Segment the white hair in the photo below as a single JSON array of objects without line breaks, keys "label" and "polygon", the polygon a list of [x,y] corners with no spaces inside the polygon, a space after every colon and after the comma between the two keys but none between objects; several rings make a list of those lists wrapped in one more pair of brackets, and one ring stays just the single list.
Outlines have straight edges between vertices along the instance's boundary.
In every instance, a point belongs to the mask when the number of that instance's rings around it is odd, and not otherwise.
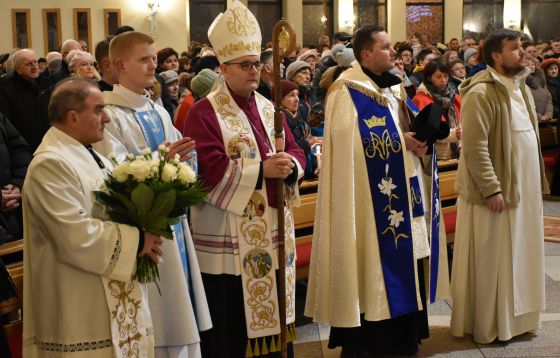
[{"label": "white hair", "polygon": [[64,53],[66,52],[67,53],[71,51],[73,49],[81,49],[81,46],[78,41],[77,41],[73,39],[68,39],[64,41],[61,47],[61,52]]},{"label": "white hair", "polygon": [[53,52],[49,52],[46,56],[47,65],[48,64],[50,63],[54,60],[58,59],[62,59],[62,54],[58,52],[54,51]]},{"label": "white hair", "polygon": [[21,49],[17,51],[10,56],[11,57],[12,65],[14,69],[18,67],[23,58],[24,54],[32,54],[36,56],[35,52],[31,49]]}]

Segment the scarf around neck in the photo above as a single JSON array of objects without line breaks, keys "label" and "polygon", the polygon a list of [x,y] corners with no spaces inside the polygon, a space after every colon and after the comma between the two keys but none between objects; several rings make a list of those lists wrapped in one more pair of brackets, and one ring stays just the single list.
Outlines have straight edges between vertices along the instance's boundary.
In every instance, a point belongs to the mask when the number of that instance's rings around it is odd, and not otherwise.
[{"label": "scarf around neck", "polygon": [[450,82],[443,88],[439,88],[435,86],[430,82],[425,82],[424,84],[430,93],[434,100],[434,102],[440,105],[445,109],[453,108],[453,103],[457,90],[454,84]]}]

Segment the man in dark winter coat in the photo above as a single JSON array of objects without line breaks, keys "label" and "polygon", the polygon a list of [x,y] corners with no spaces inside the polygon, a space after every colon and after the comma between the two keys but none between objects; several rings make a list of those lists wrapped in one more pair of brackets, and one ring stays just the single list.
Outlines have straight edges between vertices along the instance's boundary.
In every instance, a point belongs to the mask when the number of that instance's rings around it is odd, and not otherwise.
[{"label": "man in dark winter coat", "polygon": [[36,149],[49,127],[48,121],[45,115],[42,115],[41,107],[39,101],[39,92],[36,80],[40,73],[35,53],[29,49],[22,49],[13,54],[13,58],[14,70],[10,76],[6,76],[0,79],[0,112],[4,114],[30,146],[32,150]]},{"label": "man in dark winter coat", "polygon": [[52,90],[57,83],[66,78],[70,76],[70,72],[68,67],[67,56],[70,51],[77,49],[81,49],[81,45],[76,40],[68,39],[63,42],[61,49],[62,58],[61,67],[49,76],[49,80],[46,84],[47,88],[41,88],[42,90],[47,89]]},{"label": "man in dark winter coat", "polygon": [[28,145],[16,129],[4,115],[0,114],[0,181],[1,197],[0,220],[0,244],[22,238],[21,223],[22,220],[20,206],[21,200],[21,191],[28,166],[31,160],[31,155]]}]

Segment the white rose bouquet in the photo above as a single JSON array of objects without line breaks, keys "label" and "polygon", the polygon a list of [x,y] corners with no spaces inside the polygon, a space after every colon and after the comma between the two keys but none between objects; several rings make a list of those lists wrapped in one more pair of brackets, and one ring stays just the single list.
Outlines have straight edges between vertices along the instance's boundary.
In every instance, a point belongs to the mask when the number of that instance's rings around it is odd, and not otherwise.
[{"label": "white rose bouquet", "polygon": [[[173,239],[171,227],[179,222],[180,216],[184,215],[187,207],[201,202],[206,193],[202,184],[197,178],[193,170],[187,165],[179,161],[179,154],[172,160],[165,159],[170,151],[162,144],[158,149],[160,159],[154,159],[149,149],[145,150],[142,156],[135,157],[129,153],[126,161],[119,164],[114,157],[110,158],[116,165],[105,181],[105,190],[95,192],[96,199],[106,207],[107,214],[113,221],[138,227],[145,231],[162,236],[168,239]],[[158,265],[146,256],[138,258],[136,276],[140,283],[154,282],[157,286],[159,279]]]}]

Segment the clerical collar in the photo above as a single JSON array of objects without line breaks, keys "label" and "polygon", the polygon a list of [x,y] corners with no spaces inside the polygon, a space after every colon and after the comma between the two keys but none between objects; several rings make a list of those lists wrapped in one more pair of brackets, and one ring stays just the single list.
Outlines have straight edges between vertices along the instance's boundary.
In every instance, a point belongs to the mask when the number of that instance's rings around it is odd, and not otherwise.
[{"label": "clerical collar", "polygon": [[375,84],[381,88],[385,88],[400,84],[403,81],[399,77],[392,74],[387,71],[383,72],[381,75],[377,75],[365,67],[361,66],[363,72],[375,82]]},{"label": "clerical collar", "polygon": [[142,107],[146,105],[149,100],[149,94],[146,90],[143,94],[139,94],[130,90],[123,86],[119,84],[115,84],[113,87],[113,92],[122,98],[135,107]]},{"label": "clerical collar", "polygon": [[99,167],[99,168],[104,169],[105,167],[104,163],[94,150],[91,144],[89,145],[84,145],[85,147],[90,153],[93,157]]}]

